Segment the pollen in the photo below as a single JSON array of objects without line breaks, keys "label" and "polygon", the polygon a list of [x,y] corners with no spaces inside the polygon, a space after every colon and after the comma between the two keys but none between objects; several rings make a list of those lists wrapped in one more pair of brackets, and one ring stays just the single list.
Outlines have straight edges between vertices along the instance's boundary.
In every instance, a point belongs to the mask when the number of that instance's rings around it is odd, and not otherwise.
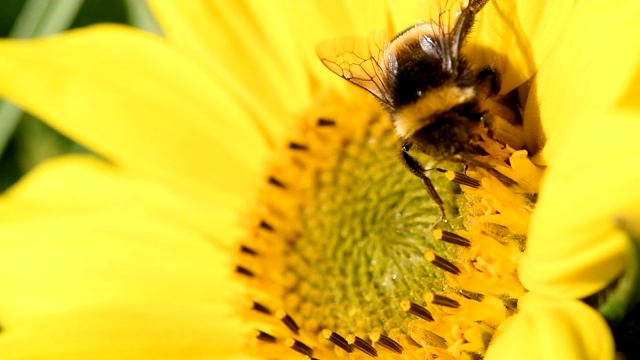
[{"label": "pollen", "polygon": [[[534,208],[541,170],[528,161],[526,152],[513,149],[492,139],[481,129],[473,144],[479,151],[474,165],[440,161],[427,173],[443,201],[447,216],[446,221],[440,221],[440,208],[431,198],[420,179],[407,170],[401,159],[401,146],[388,116],[367,96],[326,93],[299,121],[299,125],[274,159],[254,207],[247,218],[246,235],[238,240],[236,278],[245,284],[244,298],[238,300],[238,312],[247,319],[247,354],[266,359],[482,359],[498,326],[517,311],[517,300],[526,292],[517,277],[517,264],[525,247],[529,217]],[[421,164],[436,163],[424,154],[417,154]]]}]

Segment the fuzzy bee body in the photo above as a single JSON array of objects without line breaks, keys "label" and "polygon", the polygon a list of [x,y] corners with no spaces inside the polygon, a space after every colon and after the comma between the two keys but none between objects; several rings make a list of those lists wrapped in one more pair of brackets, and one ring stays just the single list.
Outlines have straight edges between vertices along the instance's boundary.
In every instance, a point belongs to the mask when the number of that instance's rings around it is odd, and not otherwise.
[{"label": "fuzzy bee body", "polygon": [[407,153],[410,147],[427,154],[436,159],[464,161],[468,154],[473,152],[470,143],[478,126],[485,126],[485,116],[489,107],[488,102],[499,93],[498,76],[490,67],[478,69],[470,65],[461,52],[465,39],[474,23],[476,15],[489,0],[469,0],[468,6],[460,11],[452,28],[432,23],[419,23],[403,31],[387,42],[379,32],[367,38],[345,38],[322,43],[317,46],[317,54],[325,66],[338,75],[372,93],[389,113],[396,132],[404,144],[401,157],[412,173],[421,178],[430,194],[439,205],[444,215],[444,210],[440,199],[421,166]]}]

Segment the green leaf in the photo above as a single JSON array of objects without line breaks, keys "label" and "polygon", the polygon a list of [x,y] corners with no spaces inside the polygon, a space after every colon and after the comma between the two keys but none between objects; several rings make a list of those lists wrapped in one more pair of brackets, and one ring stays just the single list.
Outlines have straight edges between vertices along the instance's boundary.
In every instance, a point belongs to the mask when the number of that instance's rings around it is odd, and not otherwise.
[{"label": "green leaf", "polygon": [[614,324],[624,319],[627,314],[640,302],[640,229],[637,223],[627,218],[621,218],[617,221],[620,229],[627,233],[630,246],[629,258],[624,272],[613,285],[609,287],[598,297],[602,300],[597,308],[600,312],[609,322]]}]

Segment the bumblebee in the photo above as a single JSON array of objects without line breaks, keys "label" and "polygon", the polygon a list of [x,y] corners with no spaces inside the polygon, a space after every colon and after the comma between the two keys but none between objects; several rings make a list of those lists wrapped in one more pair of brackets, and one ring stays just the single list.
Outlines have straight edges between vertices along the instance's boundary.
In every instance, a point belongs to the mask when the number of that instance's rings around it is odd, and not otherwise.
[{"label": "bumblebee", "polygon": [[[425,168],[408,152],[412,148],[429,155],[437,160],[451,160],[467,163],[474,150],[470,143],[478,127],[491,127],[486,123],[491,120],[489,114],[501,102],[498,74],[490,67],[475,69],[461,54],[461,50],[479,12],[489,0],[469,0],[468,5],[459,12],[451,29],[441,24],[421,22],[404,30],[387,43],[382,33],[374,33],[368,38],[343,38],[320,43],[316,49],[316,53],[325,66],[334,73],[373,94],[389,113],[396,132],[402,140],[401,159],[412,173],[421,179],[429,194],[439,206],[444,220],[444,208],[443,203],[425,172]],[[516,123],[519,114],[507,109],[509,121]]]}]

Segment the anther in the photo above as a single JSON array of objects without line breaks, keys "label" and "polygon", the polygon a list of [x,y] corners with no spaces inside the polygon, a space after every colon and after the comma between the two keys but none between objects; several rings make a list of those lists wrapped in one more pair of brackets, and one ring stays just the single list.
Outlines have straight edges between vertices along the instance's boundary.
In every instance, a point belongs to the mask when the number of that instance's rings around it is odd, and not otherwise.
[{"label": "anther", "polygon": [[511,311],[516,311],[518,303],[518,300],[519,299],[506,296],[505,297],[501,297],[501,299],[503,302],[506,308]]},{"label": "anther", "polygon": [[504,185],[508,187],[511,187],[518,184],[516,181],[501,173],[497,170],[492,168],[485,169]]},{"label": "anther", "polygon": [[256,251],[249,247],[245,245],[241,245],[240,250],[241,252],[245,254],[254,256],[258,254]]},{"label": "anther", "polygon": [[251,277],[254,277],[255,275],[252,271],[240,265],[236,265],[236,272],[243,275]]},{"label": "anther", "polygon": [[424,320],[430,321],[434,321],[432,314],[425,308],[408,300],[402,300],[400,303],[402,310],[408,313],[416,316]]},{"label": "anther", "polygon": [[269,223],[264,220],[261,220],[260,225],[259,223],[260,228],[270,231],[274,231],[274,229]]},{"label": "anther", "polygon": [[283,310],[278,310],[275,312],[275,316],[280,320],[281,320],[284,325],[291,331],[298,336],[299,332],[299,327],[297,324],[290,315],[289,315]]},{"label": "anther", "polygon": [[460,303],[455,300],[445,296],[436,294],[431,292],[428,292],[423,295],[423,299],[428,303],[436,305],[444,306],[445,307],[456,308],[460,307]]},{"label": "anther", "polygon": [[306,145],[294,142],[290,142],[289,145],[289,149],[294,150],[308,151],[308,146]]},{"label": "anther", "polygon": [[423,347],[428,346],[443,349],[447,349],[448,347],[446,339],[432,331],[431,331],[424,327],[414,323],[410,323],[408,331],[412,334],[412,338],[414,338],[414,341],[418,341],[418,344]]},{"label": "anther", "polygon": [[373,333],[369,335],[373,341],[383,347],[398,354],[402,354],[403,350],[402,345],[397,342],[386,335],[379,333]]},{"label": "anther", "polygon": [[313,349],[304,343],[298,340],[291,338],[290,338],[285,341],[286,345],[295,351],[307,356],[311,357],[313,354]]},{"label": "anther", "polygon": [[271,313],[271,311],[265,306],[258,302],[254,301],[253,300],[252,310],[254,310],[260,312],[264,314],[270,315]]},{"label": "anther", "polygon": [[325,118],[319,118],[317,122],[317,125],[322,127],[329,126],[335,126],[336,122],[333,120]]},{"label": "anther", "polygon": [[286,186],[281,181],[276,178],[272,176],[270,176],[268,180],[269,184],[273,185],[280,188],[286,188]]},{"label": "anther", "polygon": [[435,229],[433,233],[434,238],[440,240],[456,245],[467,247],[471,246],[471,242],[467,239],[455,233],[439,229]]},{"label": "anther", "polygon": [[256,334],[255,336],[258,340],[271,343],[275,343],[276,341],[276,337],[260,330],[256,330]]},{"label": "anther", "polygon": [[480,188],[481,182],[464,174],[450,170],[445,172],[445,176],[448,180],[461,185],[465,185],[474,188]]},{"label": "anther", "polygon": [[362,352],[372,357],[377,357],[378,355],[377,350],[373,346],[363,339],[357,336],[351,335],[346,336],[346,341],[351,345]]},{"label": "anther", "polygon": [[353,352],[353,347],[349,344],[345,338],[338,334],[330,330],[326,329],[322,331],[323,337],[337,346],[349,353]]},{"label": "anther", "polygon": [[470,300],[477,301],[482,301],[484,297],[484,295],[480,293],[473,292],[460,289],[456,290],[456,292],[462,296]]},{"label": "anther", "polygon": [[459,268],[455,265],[449,261],[439,256],[431,251],[425,251],[425,259],[443,270],[458,276],[461,272]]}]

